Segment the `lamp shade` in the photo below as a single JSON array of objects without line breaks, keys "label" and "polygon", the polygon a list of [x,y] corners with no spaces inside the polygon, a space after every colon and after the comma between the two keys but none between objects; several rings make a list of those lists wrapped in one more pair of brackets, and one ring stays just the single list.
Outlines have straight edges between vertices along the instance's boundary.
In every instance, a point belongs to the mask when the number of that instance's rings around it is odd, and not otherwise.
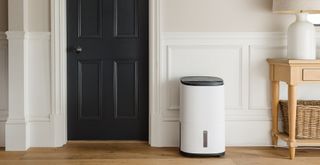
[{"label": "lamp shade", "polygon": [[276,13],[312,13],[320,13],[320,0],[273,0],[273,12]]}]

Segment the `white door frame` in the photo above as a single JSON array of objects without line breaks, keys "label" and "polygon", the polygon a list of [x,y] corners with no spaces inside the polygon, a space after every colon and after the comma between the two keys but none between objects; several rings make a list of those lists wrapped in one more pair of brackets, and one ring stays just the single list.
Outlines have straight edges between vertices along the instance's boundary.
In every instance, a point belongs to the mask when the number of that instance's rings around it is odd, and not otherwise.
[{"label": "white door frame", "polygon": [[[65,144],[67,141],[67,41],[67,28],[66,30],[67,21],[66,0],[51,0],[51,64],[52,74],[51,78],[52,104],[52,113],[55,118],[53,119],[54,129],[55,143],[57,146]],[[149,144],[152,146],[158,146],[159,142],[159,129],[157,129],[158,125],[159,107],[159,83],[159,68],[158,64],[160,51],[160,0],[149,0],[149,72]]]}]

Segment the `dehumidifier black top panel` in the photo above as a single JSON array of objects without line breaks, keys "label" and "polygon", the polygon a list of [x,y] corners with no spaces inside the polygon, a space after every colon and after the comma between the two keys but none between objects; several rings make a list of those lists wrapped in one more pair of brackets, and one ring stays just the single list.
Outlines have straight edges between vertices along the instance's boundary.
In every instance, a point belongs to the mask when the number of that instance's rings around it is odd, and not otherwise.
[{"label": "dehumidifier black top panel", "polygon": [[224,85],[223,79],[222,79],[218,77],[204,76],[187,76],[189,77],[184,77],[180,80],[182,84],[186,85],[195,86],[220,86]]}]

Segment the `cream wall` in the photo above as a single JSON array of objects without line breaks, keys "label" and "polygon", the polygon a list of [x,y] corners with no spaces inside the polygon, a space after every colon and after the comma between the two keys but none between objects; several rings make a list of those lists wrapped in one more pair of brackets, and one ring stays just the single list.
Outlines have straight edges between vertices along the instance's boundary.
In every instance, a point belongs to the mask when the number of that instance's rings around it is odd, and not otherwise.
[{"label": "cream wall", "polygon": [[0,0],[0,32],[7,31],[8,27],[8,0]]},{"label": "cream wall", "polygon": [[289,15],[281,15],[273,14],[271,10],[272,8],[272,0],[161,0],[162,31],[165,32],[281,32],[286,31],[287,27],[294,19],[294,17]]},{"label": "cream wall", "polygon": [[29,0],[28,9],[28,31],[35,32],[46,32],[50,31],[50,0]]},{"label": "cream wall", "polygon": [[[33,32],[49,32],[50,30],[50,0],[29,0],[28,3],[28,17],[27,30]],[[8,0],[0,0],[0,32],[4,32],[8,30]],[[23,28],[18,25],[12,24],[10,28],[13,29],[18,30],[16,29],[21,29]]]}]

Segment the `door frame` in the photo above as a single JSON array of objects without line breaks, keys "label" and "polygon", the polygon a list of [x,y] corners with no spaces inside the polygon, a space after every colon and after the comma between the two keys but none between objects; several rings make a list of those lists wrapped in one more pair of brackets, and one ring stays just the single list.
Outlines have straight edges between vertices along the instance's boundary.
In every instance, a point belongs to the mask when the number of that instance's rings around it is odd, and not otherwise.
[{"label": "door frame", "polygon": [[[51,71],[51,103],[52,113],[59,117],[53,118],[54,136],[58,139],[54,142],[57,144],[65,144],[67,141],[67,41],[67,0],[51,0]],[[159,65],[157,65],[160,56],[160,0],[149,0],[149,144],[152,146],[159,146],[159,134],[160,130],[158,122],[160,113],[159,102]]]}]

